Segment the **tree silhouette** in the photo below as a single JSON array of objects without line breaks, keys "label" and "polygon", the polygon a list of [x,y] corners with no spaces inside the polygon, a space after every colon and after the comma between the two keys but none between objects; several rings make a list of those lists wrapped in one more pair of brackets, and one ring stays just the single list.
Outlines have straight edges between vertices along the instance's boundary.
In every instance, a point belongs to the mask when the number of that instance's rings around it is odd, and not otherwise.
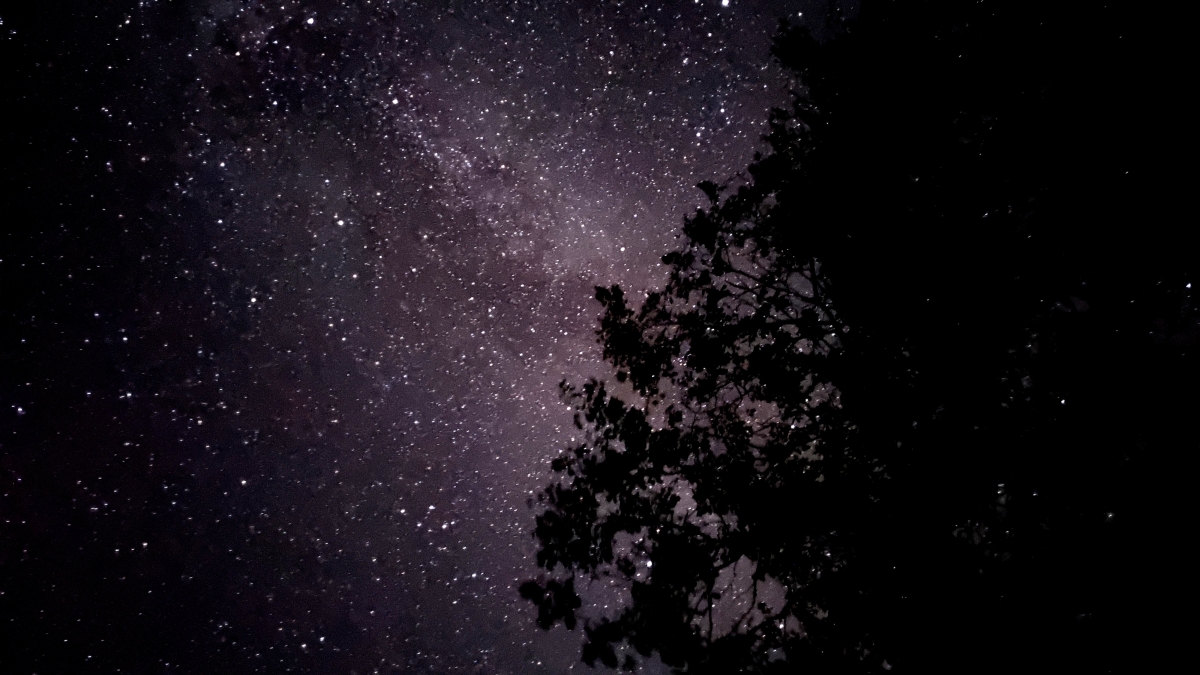
[{"label": "tree silhouette", "polygon": [[[598,335],[617,382],[562,386],[582,439],[553,461],[556,478],[541,494],[535,533],[543,576],[520,585],[520,595],[538,605],[540,626],[575,626],[580,582],[628,592],[618,612],[586,621],[583,661],[630,668],[652,653],[681,673],[911,670],[1002,673],[1037,665],[1119,672],[1144,661],[1161,626],[1146,615],[1167,582],[1154,579],[1170,553],[1171,515],[1181,513],[1168,466],[1180,440],[1197,445],[1182,420],[1196,400],[1194,351],[1200,326],[1191,297],[1191,239],[1165,224],[1164,175],[1149,168],[1145,138],[1114,134],[1113,118],[1136,128],[1162,96],[1142,66],[1152,59],[1149,39],[1120,7],[1083,14],[1018,3],[866,3],[854,21],[829,20],[835,37],[820,44],[801,28],[783,24],[773,54],[798,77],[792,107],[771,113],[767,154],[757,157],[738,184],[701,183],[709,205],[685,220],[681,248],[666,255],[669,283],[636,306],[618,286],[596,289],[603,312]],[[1114,80],[1127,90],[1120,100],[1098,97]]]}]

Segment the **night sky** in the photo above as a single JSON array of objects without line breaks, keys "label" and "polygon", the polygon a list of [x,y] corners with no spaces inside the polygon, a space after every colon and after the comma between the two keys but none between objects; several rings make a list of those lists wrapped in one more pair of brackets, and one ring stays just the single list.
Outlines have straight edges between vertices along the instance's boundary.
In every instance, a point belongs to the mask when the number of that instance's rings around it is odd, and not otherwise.
[{"label": "night sky", "polygon": [[515,586],[534,573],[531,494],[548,480],[550,460],[569,438],[570,416],[556,384],[606,372],[596,344],[594,286],[618,283],[635,292],[662,284],[661,255],[672,246],[683,216],[704,201],[696,182],[734,177],[761,150],[768,110],[787,101],[789,83],[768,52],[781,17],[822,32],[826,8],[804,0],[557,1],[144,2],[29,3],[0,12],[4,71],[4,225],[0,234],[0,614],[4,673],[578,673],[580,634],[537,629]]}]

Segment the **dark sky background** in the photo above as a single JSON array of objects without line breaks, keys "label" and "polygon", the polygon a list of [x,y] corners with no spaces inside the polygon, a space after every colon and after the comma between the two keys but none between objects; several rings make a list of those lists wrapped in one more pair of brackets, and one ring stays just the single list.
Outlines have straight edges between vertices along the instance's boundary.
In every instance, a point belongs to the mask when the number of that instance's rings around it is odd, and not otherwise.
[{"label": "dark sky background", "polygon": [[4,71],[4,224],[0,239],[0,634],[0,670],[7,673],[561,673],[579,671],[579,634],[539,631],[514,587],[534,572],[530,492],[542,484],[571,424],[556,383],[605,372],[594,338],[593,286],[618,282],[635,291],[657,285],[681,218],[704,199],[694,184],[737,174],[760,146],[769,107],[786,102],[788,82],[767,52],[780,17],[821,27],[825,7],[805,0],[560,1],[144,2],[29,3],[0,12]]}]

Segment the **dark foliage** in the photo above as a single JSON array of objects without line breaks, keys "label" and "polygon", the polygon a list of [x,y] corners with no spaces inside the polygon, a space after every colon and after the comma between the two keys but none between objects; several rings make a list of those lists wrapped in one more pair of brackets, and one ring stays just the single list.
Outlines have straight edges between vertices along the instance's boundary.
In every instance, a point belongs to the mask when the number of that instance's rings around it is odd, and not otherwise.
[{"label": "dark foliage", "polygon": [[933,672],[1126,671],[1145,667],[1171,639],[1159,612],[1179,560],[1174,529],[1183,512],[1181,458],[1196,448],[1196,434],[1183,422],[1197,402],[1195,357],[1200,325],[1192,296],[1194,241],[1169,208],[1180,180],[1154,161],[1153,151],[1172,129],[1171,40],[1138,11],[1112,6],[1081,11],[1021,3],[866,3],[854,21],[831,20],[837,37],[819,44],[804,29],[783,25],[774,55],[799,78],[793,107],[771,114],[769,147],[737,185],[701,184],[710,204],[686,220],[681,247],[663,258],[672,271],[668,285],[636,307],[619,287],[596,289],[603,311],[599,335],[622,395],[600,382],[563,387],[584,440],[553,461],[557,479],[543,491],[536,530],[543,578],[523,584],[520,595],[538,604],[540,624],[575,623],[577,579],[629,589],[619,613],[587,622],[583,660],[631,667],[650,654],[686,673],[877,671]]}]

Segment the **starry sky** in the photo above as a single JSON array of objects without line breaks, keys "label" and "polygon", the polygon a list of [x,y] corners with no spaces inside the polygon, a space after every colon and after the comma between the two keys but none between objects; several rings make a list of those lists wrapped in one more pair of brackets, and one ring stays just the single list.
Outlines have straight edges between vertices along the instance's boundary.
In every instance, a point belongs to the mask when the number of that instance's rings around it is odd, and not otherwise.
[{"label": "starry sky", "polygon": [[5,9],[1,15],[9,123],[3,131],[5,228],[0,244],[4,334],[0,348],[0,617],[11,643],[0,654],[2,670],[14,673],[559,673],[579,671],[579,633],[538,630],[515,585],[534,574],[531,494],[548,479],[550,460],[569,438],[570,416],[556,384],[607,373],[595,341],[593,287],[617,282],[636,293],[662,283],[661,255],[671,248],[684,215],[702,203],[698,181],[734,178],[761,148],[769,108],[786,103],[791,82],[769,56],[770,41],[783,17],[822,33],[827,7],[807,0],[294,2],[145,0]]}]

